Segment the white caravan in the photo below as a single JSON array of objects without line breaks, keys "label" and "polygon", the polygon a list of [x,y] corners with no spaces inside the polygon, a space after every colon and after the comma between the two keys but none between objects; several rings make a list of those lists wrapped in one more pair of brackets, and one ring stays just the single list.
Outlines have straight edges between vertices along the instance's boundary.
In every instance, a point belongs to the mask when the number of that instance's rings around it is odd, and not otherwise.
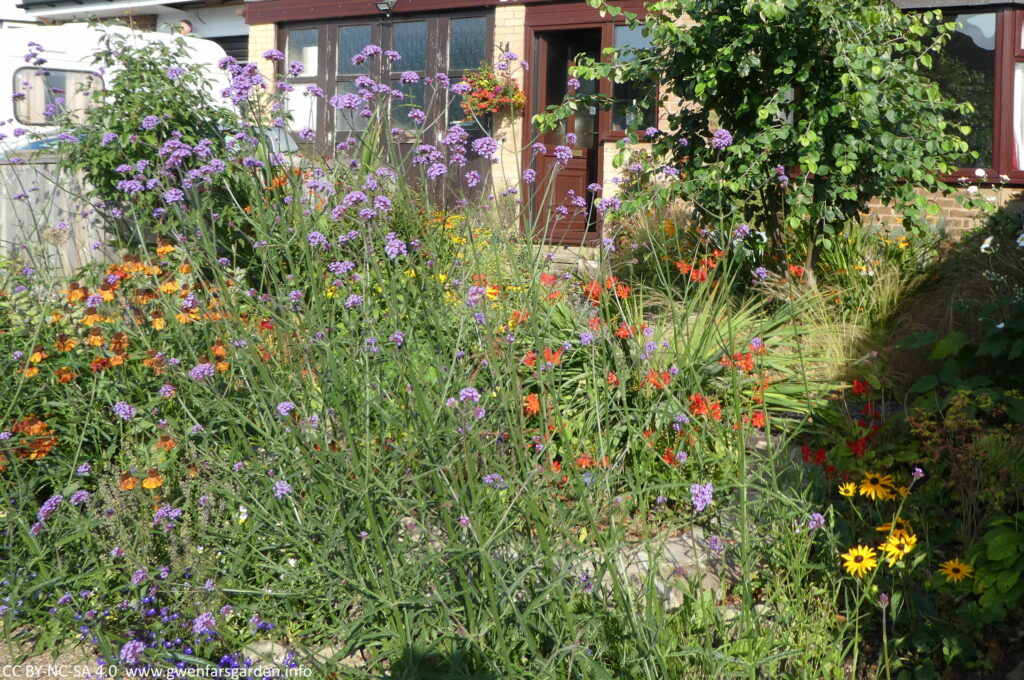
[{"label": "white caravan", "polygon": [[[6,123],[0,130],[8,133],[8,144],[12,126],[30,131],[37,138],[56,134],[46,114],[57,98],[64,99],[64,106],[73,111],[85,109],[116,72],[115,68],[100,76],[92,58],[102,47],[101,39],[104,33],[119,33],[142,43],[168,43],[179,38],[185,40],[190,49],[189,63],[199,65],[204,69],[209,101],[230,106],[221,96],[221,91],[229,85],[229,76],[216,65],[227,54],[217,43],[196,37],[137,31],[121,26],[92,26],[81,22],[56,26],[30,25],[0,25],[0,123]],[[26,54],[39,51],[29,47],[29,42],[41,46],[44,50],[38,55],[47,61],[40,67],[25,61]]]}]

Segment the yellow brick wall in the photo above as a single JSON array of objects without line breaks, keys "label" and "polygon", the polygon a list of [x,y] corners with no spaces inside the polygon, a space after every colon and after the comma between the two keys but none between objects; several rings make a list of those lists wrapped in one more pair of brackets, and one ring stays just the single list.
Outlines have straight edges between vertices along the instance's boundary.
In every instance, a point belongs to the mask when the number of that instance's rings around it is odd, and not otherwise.
[{"label": "yellow brick wall", "polygon": [[272,92],[276,81],[273,62],[262,58],[264,51],[277,48],[277,31],[276,24],[254,24],[249,26],[248,49],[248,60],[259,64],[259,71],[267,80],[268,86]]},{"label": "yellow brick wall", "polygon": [[[525,115],[513,116],[504,114],[495,117],[493,135],[501,144],[499,162],[491,169],[495,194],[517,185],[519,176],[521,162],[519,152],[523,136],[523,126],[527,123]],[[500,5],[495,8],[494,22],[495,64],[499,61],[505,47],[528,61],[529,57],[526,53],[526,7],[522,5]],[[524,88],[526,72],[517,64],[512,67],[512,77]]]},{"label": "yellow brick wall", "polygon": [[[959,203],[954,194],[946,196],[936,193],[921,192],[939,206],[941,212],[932,220],[936,226],[943,227],[952,240],[956,240],[965,232],[981,225],[985,218],[979,211],[966,208]],[[1024,193],[1019,188],[1001,187],[984,187],[979,189],[979,195],[1000,208],[1012,207],[1019,210],[1024,199]],[[890,207],[882,205],[879,201],[873,201],[868,204],[869,211],[865,217],[865,223],[869,224],[873,223],[891,227],[901,226],[901,216]],[[961,193],[967,190],[959,186],[955,191]]]}]

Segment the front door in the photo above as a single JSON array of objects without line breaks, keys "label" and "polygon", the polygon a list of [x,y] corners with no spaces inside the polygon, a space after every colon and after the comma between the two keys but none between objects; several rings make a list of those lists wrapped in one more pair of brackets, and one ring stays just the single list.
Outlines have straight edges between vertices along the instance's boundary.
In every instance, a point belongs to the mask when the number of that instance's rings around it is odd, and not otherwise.
[{"label": "front door", "polygon": [[[576,246],[596,240],[598,233],[597,217],[593,208],[593,194],[586,188],[599,180],[598,151],[598,117],[596,108],[580,108],[557,129],[546,133],[534,132],[536,137],[545,147],[545,152],[534,154],[537,177],[532,204],[537,238],[549,243]],[[545,31],[535,33],[533,63],[539,66],[534,72],[532,113],[543,113],[548,106],[560,104],[569,93],[569,70],[578,54],[584,54],[594,59],[600,58],[601,42],[601,28]],[[578,93],[596,94],[598,85],[597,81],[581,81]],[[567,160],[556,157],[555,149],[561,146],[570,146],[573,156]],[[576,135],[574,145],[568,133]]]}]

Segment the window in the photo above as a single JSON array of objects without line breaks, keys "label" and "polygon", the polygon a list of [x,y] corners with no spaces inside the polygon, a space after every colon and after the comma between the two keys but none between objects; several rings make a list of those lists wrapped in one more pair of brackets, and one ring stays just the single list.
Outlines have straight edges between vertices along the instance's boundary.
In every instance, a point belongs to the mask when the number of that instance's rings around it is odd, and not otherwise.
[{"label": "window", "polygon": [[307,87],[318,84],[320,30],[315,28],[307,29],[290,30],[285,33],[285,50],[288,62],[302,62],[303,70],[300,76],[290,79],[296,89],[286,95],[285,103],[287,111],[291,114],[291,130],[297,131],[307,128],[319,130],[320,100],[305,93]]},{"label": "window", "polygon": [[977,161],[964,160],[963,166],[974,164],[983,168],[995,168],[994,156],[995,122],[994,110],[997,82],[997,14],[993,12],[963,13],[946,17],[958,23],[958,28],[933,63],[933,77],[939,84],[944,95],[958,102],[969,102],[974,106],[974,112],[955,122],[970,126],[971,131],[967,137],[971,150],[978,153]]},{"label": "window", "polygon": [[[613,96],[616,102],[612,109],[612,130],[623,131],[632,126],[639,114],[635,111],[631,111],[626,107],[635,106],[653,91],[656,91],[656,84],[631,82],[617,83],[613,83]],[[616,50],[642,49],[651,46],[650,38],[643,36],[640,27],[632,28],[628,26],[614,26],[614,46]],[[651,107],[643,111],[640,127],[650,127],[656,125],[656,112],[653,101]],[[630,61],[635,57],[627,52],[620,57],[625,61]]]},{"label": "window", "polygon": [[92,101],[92,90],[103,88],[103,82],[99,77],[87,72],[64,70],[42,70],[35,68],[23,68],[17,70],[14,75],[15,91],[19,96],[15,98],[14,107],[15,119],[23,125],[50,125],[53,113],[62,108],[70,112],[73,118],[79,118]]},{"label": "window", "polygon": [[[390,101],[391,121],[390,126],[406,132],[408,140],[421,125],[408,115],[415,109],[423,110],[428,121],[437,121],[426,129],[427,143],[434,143],[449,125],[463,124],[473,137],[487,132],[473,121],[464,121],[458,95],[448,95],[448,107],[439,95],[434,102],[428,94],[434,89],[424,82],[438,73],[445,73],[456,83],[467,72],[491,61],[493,16],[467,12],[463,14],[398,16],[382,21],[379,16],[360,18],[313,27],[308,25],[282,26],[283,49],[289,61],[301,61],[306,66],[301,76],[289,79],[296,89],[288,95],[287,106],[293,117],[292,129],[312,128],[316,133],[316,144],[327,149],[353,134],[367,131],[368,122],[358,108],[336,108],[326,105],[334,95],[356,94],[367,86],[366,78],[388,85],[403,95]],[[352,59],[370,44],[398,52],[402,58],[394,62],[379,55],[365,61]],[[304,94],[310,84],[324,89],[323,99]],[[377,103],[386,98],[378,94]]]}]

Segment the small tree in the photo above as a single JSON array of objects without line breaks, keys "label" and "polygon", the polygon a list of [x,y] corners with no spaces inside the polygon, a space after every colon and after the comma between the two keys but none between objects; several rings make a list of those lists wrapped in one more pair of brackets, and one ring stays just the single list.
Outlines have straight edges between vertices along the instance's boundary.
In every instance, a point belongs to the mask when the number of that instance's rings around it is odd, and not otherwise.
[{"label": "small tree", "polygon": [[[628,22],[649,37],[652,47],[633,51],[631,60],[604,63],[582,60],[576,74],[585,77],[611,77],[620,82],[660,82],[663,97],[680,100],[682,109],[668,116],[670,133],[653,135],[655,158],[668,159],[687,181],[671,183],[699,206],[737,205],[743,220],[764,231],[778,256],[787,250],[786,233],[799,237],[810,277],[820,250],[874,198],[897,209],[911,231],[926,228],[926,216],[938,210],[918,189],[948,193],[940,178],[972,162],[965,136],[970,129],[954,122],[972,111],[971,106],[946,100],[929,76],[934,59],[956,24],[943,21],[939,12],[904,13],[887,0],[669,0],[651,3],[645,20],[627,14]],[[600,0],[587,0],[591,5],[619,15]],[[732,135],[711,136],[711,129],[724,129]],[[639,106],[654,106],[654,87],[650,99]],[[683,26],[682,17],[693,19],[693,25]]]}]

